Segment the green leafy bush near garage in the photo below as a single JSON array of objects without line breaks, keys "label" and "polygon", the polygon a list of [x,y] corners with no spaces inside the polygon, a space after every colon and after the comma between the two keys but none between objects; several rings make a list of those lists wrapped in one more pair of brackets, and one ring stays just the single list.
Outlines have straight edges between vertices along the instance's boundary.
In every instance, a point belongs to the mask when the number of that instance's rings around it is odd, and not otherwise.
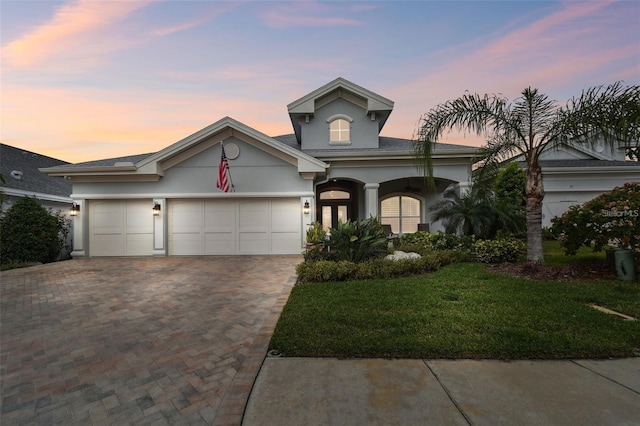
[{"label": "green leafy bush near garage", "polygon": [[1,264],[28,262],[36,262],[47,263],[59,260],[68,255],[68,248],[66,242],[70,227],[70,221],[65,217],[64,213],[51,211],[39,204],[33,197],[23,197],[14,203],[4,214],[0,221],[0,237],[1,241],[0,250]]}]

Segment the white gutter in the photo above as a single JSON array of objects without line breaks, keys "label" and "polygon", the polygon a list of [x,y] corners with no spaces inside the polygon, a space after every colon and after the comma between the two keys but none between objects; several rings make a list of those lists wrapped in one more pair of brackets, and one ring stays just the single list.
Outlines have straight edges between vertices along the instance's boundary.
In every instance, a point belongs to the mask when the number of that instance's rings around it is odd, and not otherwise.
[{"label": "white gutter", "polygon": [[11,188],[1,187],[4,192],[4,194],[10,196],[23,197],[25,196],[34,197],[39,200],[52,201],[72,204],[73,202],[72,198],[70,197],[59,196],[48,194],[22,190]]}]

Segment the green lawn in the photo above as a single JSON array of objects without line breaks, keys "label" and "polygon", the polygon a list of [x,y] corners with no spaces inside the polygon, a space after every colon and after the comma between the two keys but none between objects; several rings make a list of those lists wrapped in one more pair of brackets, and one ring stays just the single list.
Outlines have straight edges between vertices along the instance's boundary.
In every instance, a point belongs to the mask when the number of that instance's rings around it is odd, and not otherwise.
[{"label": "green lawn", "polygon": [[[491,272],[482,264],[460,263],[448,266],[435,273],[400,279],[299,285],[295,286],[278,322],[269,348],[288,356],[439,358],[495,358],[499,359],[550,358],[596,358],[632,356],[640,349],[640,321],[627,321],[592,309],[587,304],[594,303],[640,319],[640,283],[612,280],[565,283],[521,280]],[[564,266],[567,261],[588,262],[603,261],[604,254],[593,255],[589,252],[580,252],[576,259],[553,254],[554,244],[546,247],[549,252],[548,263]]]}]

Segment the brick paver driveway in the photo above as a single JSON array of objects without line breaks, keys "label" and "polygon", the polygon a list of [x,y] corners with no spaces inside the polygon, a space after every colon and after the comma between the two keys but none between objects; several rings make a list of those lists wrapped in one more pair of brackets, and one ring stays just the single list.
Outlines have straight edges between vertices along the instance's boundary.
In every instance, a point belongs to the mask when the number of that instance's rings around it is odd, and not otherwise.
[{"label": "brick paver driveway", "polygon": [[279,314],[295,281],[295,265],[301,261],[300,256],[242,257],[130,258],[81,259],[2,272],[0,276],[1,302],[0,377],[2,396],[0,420],[1,424],[239,424],[253,383],[266,354],[268,343]]}]

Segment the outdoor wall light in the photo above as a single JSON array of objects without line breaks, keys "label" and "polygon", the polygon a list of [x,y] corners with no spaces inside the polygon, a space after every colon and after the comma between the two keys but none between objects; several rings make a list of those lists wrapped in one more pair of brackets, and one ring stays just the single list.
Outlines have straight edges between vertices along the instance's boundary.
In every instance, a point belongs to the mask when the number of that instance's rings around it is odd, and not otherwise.
[{"label": "outdoor wall light", "polygon": [[80,210],[80,206],[78,204],[74,203],[73,204],[70,209],[70,216],[77,216]]},{"label": "outdoor wall light", "polygon": [[310,214],[310,205],[308,200],[306,200],[303,206],[303,214],[306,215]]},{"label": "outdoor wall light", "polygon": [[161,207],[160,203],[156,202],[154,202],[153,211],[153,215],[155,216],[159,216],[161,211]]}]

